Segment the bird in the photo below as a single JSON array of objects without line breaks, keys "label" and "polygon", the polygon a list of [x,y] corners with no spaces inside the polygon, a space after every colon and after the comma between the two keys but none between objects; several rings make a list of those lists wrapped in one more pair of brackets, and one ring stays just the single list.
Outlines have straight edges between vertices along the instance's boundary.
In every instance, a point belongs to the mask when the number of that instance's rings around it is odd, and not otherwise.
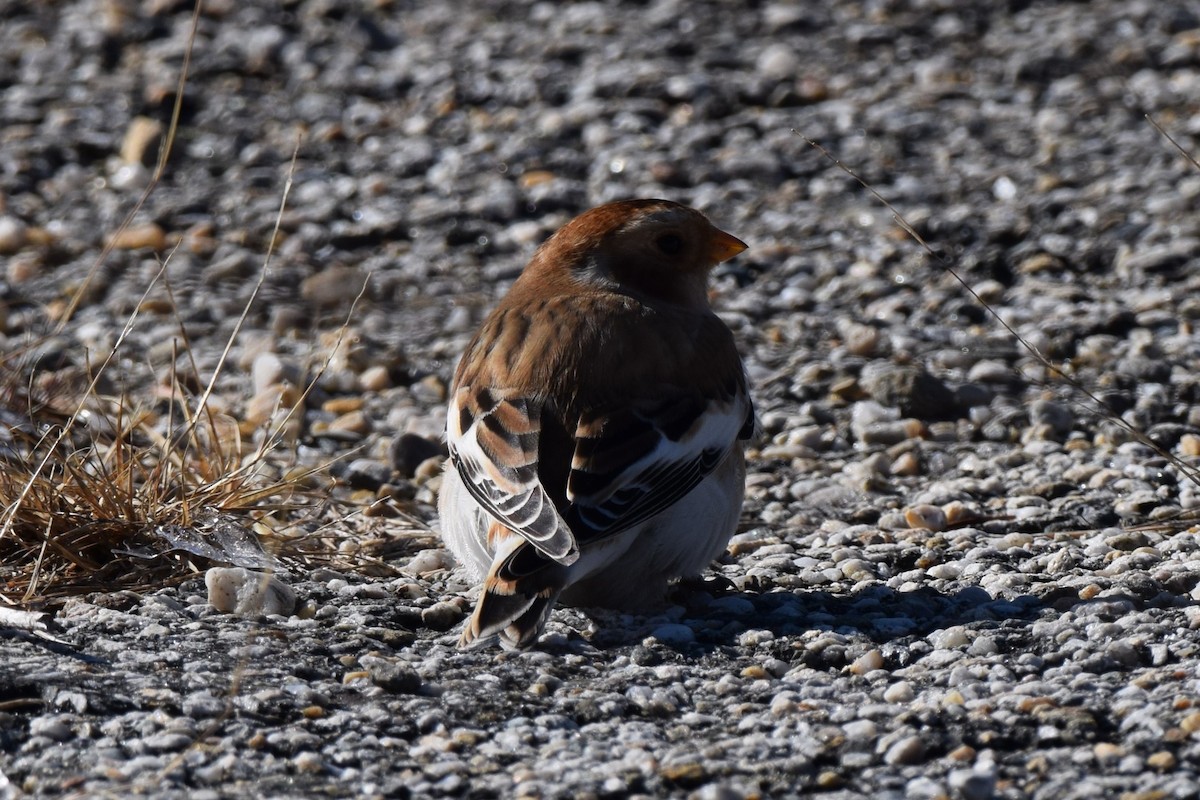
[{"label": "bird", "polygon": [[708,278],[712,268],[746,250],[747,244],[714,226],[701,212],[667,199],[632,199],[600,205],[577,216],[545,241],[468,343],[449,388],[446,435],[449,456],[438,499],[442,535],[446,546],[481,590],[458,644],[463,649],[495,642],[508,651],[533,647],[557,604],[639,611],[662,607],[672,580],[696,577],[724,551],[738,523],[745,492],[744,446],[755,430],[755,415],[744,366],[731,331],[710,307]]}]

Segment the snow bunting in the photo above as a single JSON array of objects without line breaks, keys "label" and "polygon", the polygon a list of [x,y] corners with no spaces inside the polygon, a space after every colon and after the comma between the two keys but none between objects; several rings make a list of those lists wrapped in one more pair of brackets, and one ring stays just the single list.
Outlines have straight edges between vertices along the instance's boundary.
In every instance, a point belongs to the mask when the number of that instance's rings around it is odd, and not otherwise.
[{"label": "snow bunting", "polygon": [[526,649],[540,635],[556,602],[631,610],[650,609],[664,600],[669,580],[698,575],[726,546],[736,526],[744,496],[743,442],[753,432],[754,416],[744,371],[731,333],[708,306],[708,274],[715,265],[745,250],[746,244],[715,227],[697,210],[664,200],[630,200],[603,205],[578,216],[545,242],[467,347],[456,372],[450,395],[447,432],[450,457],[439,500],[442,534],[449,549],[483,589],[459,645],[498,638],[505,649]]}]

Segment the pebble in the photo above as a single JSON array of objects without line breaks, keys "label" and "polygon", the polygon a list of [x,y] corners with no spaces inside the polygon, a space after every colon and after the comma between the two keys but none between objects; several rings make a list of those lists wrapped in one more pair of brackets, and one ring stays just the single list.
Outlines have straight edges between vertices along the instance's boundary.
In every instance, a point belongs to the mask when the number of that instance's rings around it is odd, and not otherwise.
[{"label": "pebble", "polygon": [[157,144],[163,135],[163,124],[158,120],[143,116],[137,116],[131,120],[121,144],[120,153],[121,160],[129,164],[152,165],[157,157]]},{"label": "pebble", "polygon": [[[1195,12],[1179,4],[1045,1],[983,11],[955,3],[540,3],[506,15],[486,4],[356,4],[351,14],[324,3],[207,3],[168,171],[136,219],[158,229],[97,261],[101,244],[143,189],[171,106],[189,10],[177,3],[101,4],[24,3],[7,18],[0,215],[7,284],[0,287],[0,333],[26,388],[0,407],[4,464],[27,431],[7,416],[44,400],[65,414],[86,394],[89,423],[62,445],[91,465],[87,435],[165,452],[240,324],[210,397],[223,438],[254,445],[294,407],[282,446],[238,464],[255,487],[283,479],[297,488],[253,511],[303,608],[273,623],[216,612],[188,559],[147,559],[136,537],[100,573],[121,582],[111,593],[60,591],[83,567],[46,563],[39,575],[66,650],[0,636],[6,722],[2,784],[29,796],[321,795],[337,782],[365,796],[778,797],[1176,797],[1195,791],[1196,535],[1171,513],[1200,503],[1181,467],[1141,444],[1045,367],[898,228],[890,213],[803,140],[810,136],[881,191],[1023,339],[1175,454],[1196,458],[1200,387],[1195,375],[1200,175],[1157,142],[1133,106],[1190,140],[1198,130],[1181,109],[1197,94]],[[455,646],[478,587],[440,548],[436,510],[448,384],[462,349],[539,244],[574,213],[608,199],[661,195],[699,207],[751,248],[713,271],[710,300],[742,352],[763,432],[748,441],[746,500],[735,541],[703,575],[728,584],[672,590],[670,606],[624,610],[556,608],[537,647],[522,653]],[[124,393],[145,431],[91,421]],[[173,505],[221,487],[209,478],[163,489]],[[172,453],[172,469],[206,466],[187,448]],[[357,459],[355,486],[333,478]],[[106,372],[98,365],[119,338],[122,348]],[[279,361],[254,375],[260,353]]]},{"label": "pebble", "polygon": [[166,250],[167,244],[166,234],[162,227],[155,223],[146,223],[142,224],[133,224],[107,238],[109,243],[115,250],[133,250],[146,249],[156,251]]},{"label": "pebble", "polygon": [[10,215],[0,215],[0,255],[7,255],[18,252],[26,245],[28,226],[18,218]]},{"label": "pebble", "polygon": [[947,524],[946,514],[940,507],[928,504],[922,504],[908,508],[904,512],[904,518],[909,528],[921,528],[936,532],[944,530]]},{"label": "pebble", "polygon": [[389,692],[405,694],[415,694],[421,691],[424,682],[416,670],[409,663],[392,658],[386,658],[378,656],[363,656],[360,660],[367,671],[369,678],[372,683]]},{"label": "pebble", "polygon": [[465,616],[463,610],[459,605],[449,602],[439,602],[421,611],[421,621],[429,628],[436,631],[446,631],[458,624]]},{"label": "pebble", "polygon": [[370,419],[364,411],[360,409],[342,414],[329,423],[328,430],[335,433],[353,434],[360,437],[370,432],[372,428]]},{"label": "pebble", "polygon": [[365,285],[366,277],[358,268],[338,265],[331,265],[304,279],[300,285],[300,294],[303,299],[318,308],[333,308],[347,305],[356,298]]},{"label": "pebble", "polygon": [[256,572],[240,567],[225,568],[214,567],[205,572],[205,582],[208,592],[208,601],[217,611],[245,616],[262,615],[290,615],[296,606],[297,597],[294,590],[274,575]]},{"label": "pebble", "polygon": [[670,623],[655,627],[650,635],[659,643],[672,647],[679,647],[690,644],[695,641],[695,634],[691,627],[682,624]]},{"label": "pebble", "polygon": [[259,354],[254,360],[251,371],[253,384],[256,394],[266,392],[283,381],[288,372],[282,359],[274,353],[265,352]]},{"label": "pebble", "polygon": [[372,392],[380,392],[392,386],[392,381],[390,372],[387,367],[380,365],[373,365],[364,370],[359,376],[359,384],[363,391]]},{"label": "pebble", "polygon": [[885,762],[890,765],[904,765],[920,763],[923,759],[925,754],[925,746],[920,736],[913,735],[903,738],[888,747],[883,757]]}]

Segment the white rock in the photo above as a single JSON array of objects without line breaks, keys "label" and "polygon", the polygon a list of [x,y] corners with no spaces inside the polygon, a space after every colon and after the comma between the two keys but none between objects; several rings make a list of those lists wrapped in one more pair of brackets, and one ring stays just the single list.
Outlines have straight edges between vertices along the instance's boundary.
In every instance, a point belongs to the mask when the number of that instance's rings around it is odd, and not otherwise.
[{"label": "white rock", "polygon": [[209,569],[205,575],[209,603],[219,611],[245,616],[260,615],[290,615],[296,605],[296,596],[293,589],[272,574],[255,572],[241,567],[224,568],[216,567]]}]

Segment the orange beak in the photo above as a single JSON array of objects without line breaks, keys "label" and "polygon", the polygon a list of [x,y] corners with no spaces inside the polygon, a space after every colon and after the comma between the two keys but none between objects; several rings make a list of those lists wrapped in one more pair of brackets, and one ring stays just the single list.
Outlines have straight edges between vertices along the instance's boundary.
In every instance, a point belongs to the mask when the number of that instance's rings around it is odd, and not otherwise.
[{"label": "orange beak", "polygon": [[715,228],[708,246],[707,255],[712,264],[717,264],[725,261],[737,255],[747,249],[747,245],[736,237]]}]

